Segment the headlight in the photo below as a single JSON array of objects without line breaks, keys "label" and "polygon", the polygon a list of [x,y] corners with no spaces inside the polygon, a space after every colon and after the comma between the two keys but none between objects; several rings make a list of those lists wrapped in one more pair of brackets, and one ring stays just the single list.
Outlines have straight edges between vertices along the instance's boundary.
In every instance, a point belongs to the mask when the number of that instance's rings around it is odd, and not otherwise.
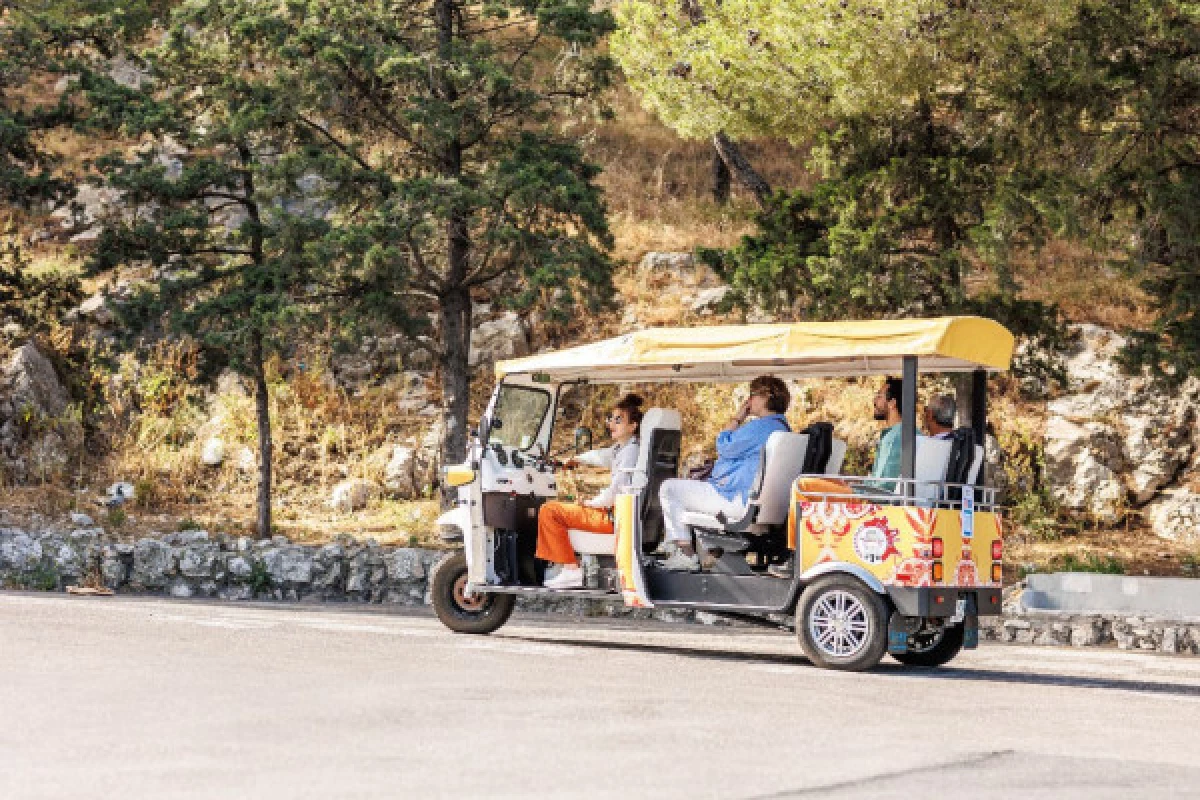
[{"label": "headlight", "polygon": [[452,466],[444,468],[444,481],[448,486],[457,487],[472,483],[476,478],[476,471],[466,466]]}]

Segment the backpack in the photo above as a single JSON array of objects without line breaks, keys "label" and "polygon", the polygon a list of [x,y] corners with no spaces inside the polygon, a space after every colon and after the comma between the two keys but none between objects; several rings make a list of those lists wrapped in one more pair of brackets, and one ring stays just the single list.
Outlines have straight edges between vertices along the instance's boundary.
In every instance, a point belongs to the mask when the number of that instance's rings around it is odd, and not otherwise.
[{"label": "backpack", "polygon": [[[956,484],[968,484],[970,480],[970,474],[976,455],[976,445],[974,431],[966,426],[953,430],[949,437],[952,443],[951,449],[944,479],[945,483]],[[947,490],[946,499],[951,502],[961,502],[961,488],[957,486],[949,486]]]},{"label": "backpack", "polygon": [[829,459],[832,454],[833,434],[833,425],[824,421],[811,424],[801,432],[809,436],[802,472],[804,474],[821,474],[825,472]]}]

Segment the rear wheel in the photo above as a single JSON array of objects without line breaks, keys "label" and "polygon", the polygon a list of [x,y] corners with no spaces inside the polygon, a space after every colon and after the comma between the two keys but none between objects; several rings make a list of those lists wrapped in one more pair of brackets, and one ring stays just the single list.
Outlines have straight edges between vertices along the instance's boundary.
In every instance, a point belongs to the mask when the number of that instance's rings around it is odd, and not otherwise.
[{"label": "rear wheel", "polygon": [[923,667],[939,667],[949,662],[961,651],[964,641],[964,626],[959,624],[946,627],[932,634],[923,642],[919,636],[915,646],[910,648],[908,652],[901,654],[891,654],[894,659],[905,665]]},{"label": "rear wheel", "polygon": [[477,592],[467,595],[467,563],[465,553],[459,550],[435,565],[431,579],[432,604],[439,620],[451,630],[459,633],[488,634],[502,627],[512,614],[516,596],[504,594],[492,594]]},{"label": "rear wheel", "polygon": [[881,659],[887,647],[887,608],[882,598],[859,580],[849,575],[835,574],[821,578],[805,589],[796,613],[796,628],[801,647],[812,662],[820,667],[850,671],[859,671],[874,667]]}]

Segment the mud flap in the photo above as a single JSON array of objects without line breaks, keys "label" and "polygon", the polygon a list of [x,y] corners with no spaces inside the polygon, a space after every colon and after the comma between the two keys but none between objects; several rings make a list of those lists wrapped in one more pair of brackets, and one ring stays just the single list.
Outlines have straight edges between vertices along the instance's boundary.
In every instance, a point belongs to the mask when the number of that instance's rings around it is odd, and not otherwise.
[{"label": "mud flap", "polygon": [[964,649],[977,649],[979,642],[979,630],[978,617],[974,615],[968,615],[964,617],[963,626],[963,645]]}]

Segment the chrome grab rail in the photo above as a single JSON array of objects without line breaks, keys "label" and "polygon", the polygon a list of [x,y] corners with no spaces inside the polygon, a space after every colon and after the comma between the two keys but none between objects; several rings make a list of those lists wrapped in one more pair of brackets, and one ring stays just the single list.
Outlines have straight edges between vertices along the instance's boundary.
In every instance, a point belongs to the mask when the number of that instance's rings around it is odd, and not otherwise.
[{"label": "chrome grab rail", "polygon": [[[850,492],[804,491],[805,496],[829,502],[845,502],[849,499],[859,502],[871,502],[883,505],[949,508],[962,510],[962,502],[945,500],[947,488],[970,489],[974,498],[973,509],[980,511],[990,511],[1003,510],[995,501],[999,490],[994,487],[983,487],[945,481],[818,474],[802,474],[796,479],[813,478],[838,481],[848,485]],[[920,487],[936,487],[936,497],[917,497],[916,488]],[[888,490],[880,488],[878,484],[890,484],[894,489]],[[903,492],[904,487],[911,487],[912,492]]]}]

